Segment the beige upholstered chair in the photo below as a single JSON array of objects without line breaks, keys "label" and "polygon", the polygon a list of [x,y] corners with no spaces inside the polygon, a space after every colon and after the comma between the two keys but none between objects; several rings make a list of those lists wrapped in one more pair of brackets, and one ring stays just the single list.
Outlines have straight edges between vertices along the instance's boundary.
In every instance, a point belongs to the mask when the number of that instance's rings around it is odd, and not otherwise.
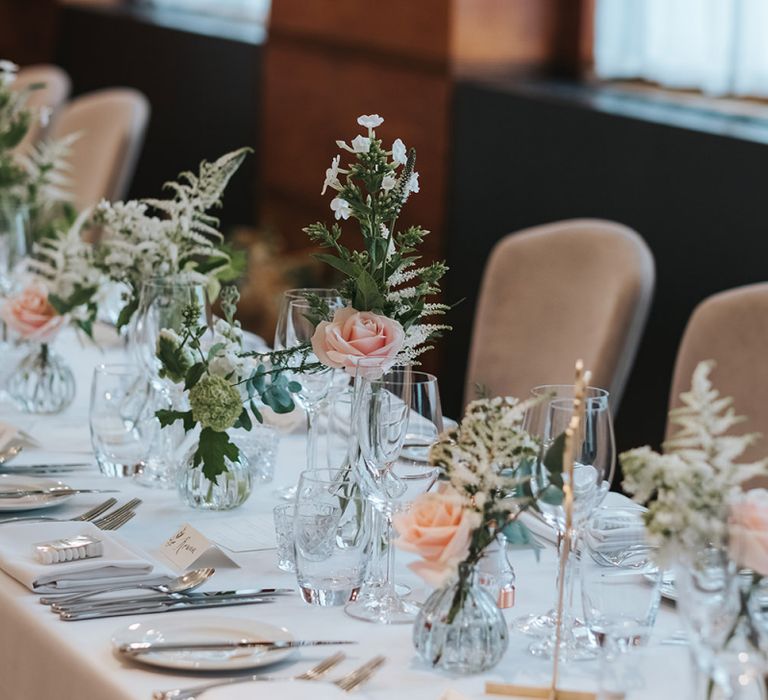
[{"label": "beige upholstered chair", "polygon": [[[734,429],[734,433],[759,432],[766,436],[750,448],[744,457],[745,462],[768,456],[768,307],[768,282],[727,290],[705,299],[694,311],[688,323],[678,352],[670,395],[670,408],[680,405],[679,394],[689,389],[694,368],[702,360],[715,360],[717,364],[711,375],[712,380],[721,395],[733,397],[737,414],[748,418]],[[667,438],[675,431],[675,426],[667,424]]]},{"label": "beige upholstered chair", "polygon": [[[49,124],[70,94],[71,82],[67,73],[56,65],[38,64],[21,68],[13,84],[13,89],[19,91],[33,84],[41,84],[45,86],[31,92],[27,105],[37,110],[45,108],[50,109]],[[15,149],[15,153],[23,153],[47,134],[47,126],[39,120],[35,120],[25,137]]]},{"label": "beige upholstered chair", "polygon": [[466,402],[474,398],[477,383],[486,386],[492,395],[528,396],[531,387],[542,384],[573,382],[575,360],[581,358],[593,373],[592,384],[610,390],[613,411],[617,409],[646,320],[654,286],[655,270],[652,255],[643,240],[627,226],[602,220],[576,219],[540,226],[509,235],[496,244],[486,266],[475,317],[465,392]]},{"label": "beige upholstered chair", "polygon": [[72,186],[75,207],[79,210],[98,203],[103,197],[112,200],[121,199],[125,196],[140,152],[150,111],[149,104],[145,96],[136,90],[125,88],[114,88],[89,93],[73,100],[60,111],[52,125],[50,136],[56,139],[77,132],[81,135],[73,145],[70,158]]}]

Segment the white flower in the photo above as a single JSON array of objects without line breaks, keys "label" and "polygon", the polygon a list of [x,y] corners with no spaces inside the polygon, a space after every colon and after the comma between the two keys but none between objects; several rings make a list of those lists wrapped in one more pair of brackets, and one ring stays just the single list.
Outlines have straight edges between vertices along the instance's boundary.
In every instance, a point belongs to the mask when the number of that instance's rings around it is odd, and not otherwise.
[{"label": "white flower", "polygon": [[321,193],[321,196],[325,194],[327,187],[330,187],[337,190],[341,190],[342,188],[341,184],[338,178],[340,158],[338,154],[332,160],[331,167],[326,170],[325,179]]},{"label": "white flower", "polygon": [[15,81],[19,66],[12,62],[7,60],[0,60],[0,84],[5,85],[10,85]]},{"label": "white flower", "polygon": [[336,220],[344,219],[348,219],[351,213],[351,209],[349,203],[345,200],[339,197],[335,197],[330,203],[330,207],[334,213]]},{"label": "white flower", "polygon": [[417,193],[420,191],[418,177],[419,179],[419,172],[413,172],[408,182],[406,187],[406,191],[409,192]]},{"label": "white flower", "polygon": [[398,138],[393,142],[392,147],[392,157],[394,162],[404,165],[407,161],[407,150],[405,145],[403,141]]},{"label": "white flower", "polygon": [[388,174],[382,178],[381,187],[382,191],[386,193],[393,189],[397,182],[397,178],[390,174]]},{"label": "white flower", "polygon": [[358,134],[352,141],[351,144],[353,153],[369,153],[370,147],[371,139]]},{"label": "white flower", "polygon": [[384,119],[377,114],[371,115],[361,115],[357,120],[358,124],[369,129],[375,129],[383,123]]}]

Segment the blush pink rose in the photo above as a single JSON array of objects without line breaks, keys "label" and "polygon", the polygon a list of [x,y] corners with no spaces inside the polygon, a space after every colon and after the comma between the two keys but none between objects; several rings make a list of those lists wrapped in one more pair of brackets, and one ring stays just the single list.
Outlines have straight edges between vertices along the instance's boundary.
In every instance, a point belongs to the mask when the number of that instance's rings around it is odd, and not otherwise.
[{"label": "blush pink rose", "polygon": [[58,314],[48,300],[48,293],[46,287],[39,283],[32,283],[21,292],[8,298],[0,308],[0,318],[24,339],[45,343],[53,339],[64,321],[64,317]]},{"label": "blush pink rose", "polygon": [[729,549],[731,557],[742,567],[750,569],[764,576],[768,575],[768,489],[754,489],[746,492],[742,498],[731,506],[729,522]]},{"label": "blush pink rose", "polygon": [[480,525],[478,513],[468,509],[462,499],[451,493],[427,493],[416,498],[408,511],[396,514],[392,523],[399,536],[395,541],[398,548],[421,555],[422,560],[409,564],[409,568],[430,584],[436,587],[444,585],[456,571],[459,563],[467,557],[473,530]]},{"label": "blush pink rose", "polygon": [[333,368],[343,368],[353,375],[358,366],[372,370],[385,368],[390,365],[403,346],[405,334],[401,325],[396,321],[385,316],[369,312],[360,312],[351,307],[337,309],[331,322],[319,322],[311,341],[314,352],[322,363]]}]

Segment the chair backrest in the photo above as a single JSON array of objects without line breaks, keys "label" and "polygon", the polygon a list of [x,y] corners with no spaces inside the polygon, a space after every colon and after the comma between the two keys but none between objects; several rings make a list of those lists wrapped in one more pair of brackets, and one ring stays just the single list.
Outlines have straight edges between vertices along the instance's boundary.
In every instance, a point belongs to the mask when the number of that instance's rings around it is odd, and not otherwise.
[{"label": "chair backrest", "polygon": [[[50,109],[49,124],[54,118],[58,111],[67,99],[71,88],[71,82],[67,73],[56,65],[38,64],[24,67],[20,69],[12,86],[14,90],[21,90],[33,84],[41,84],[45,86],[31,92],[27,105],[37,110],[45,108]],[[29,130],[23,140],[14,149],[16,153],[24,153],[39,140],[47,135],[48,128],[39,120],[35,120],[30,126]]]},{"label": "chair backrest", "polygon": [[127,88],[112,88],[89,93],[73,100],[60,111],[53,123],[50,136],[57,139],[72,133],[81,134],[72,147],[72,153],[69,160],[71,167],[72,192],[75,206],[80,210],[97,203],[103,198],[111,200],[122,199],[126,194],[141,148],[150,111],[149,102],[141,92]]},{"label": "chair backrest", "polygon": [[[734,428],[734,435],[757,431],[765,436],[753,445],[745,455],[744,461],[756,460],[768,455],[768,364],[766,358],[768,344],[768,282],[731,289],[714,295],[699,304],[690,318],[678,351],[670,395],[670,408],[680,406],[679,394],[689,389],[694,368],[702,360],[715,360],[716,364],[711,379],[721,395],[733,397],[736,413],[748,419]],[[667,438],[677,429],[668,423]]]},{"label": "chair backrest", "polygon": [[465,392],[466,402],[474,398],[477,383],[486,386],[491,395],[512,395],[524,399],[535,385],[573,382],[575,361],[580,357],[592,372],[592,384],[610,390],[612,409],[617,410],[646,320],[654,287],[655,271],[652,254],[640,236],[626,226],[603,220],[575,219],[536,227],[508,235],[495,245],[485,269],[474,324]]}]

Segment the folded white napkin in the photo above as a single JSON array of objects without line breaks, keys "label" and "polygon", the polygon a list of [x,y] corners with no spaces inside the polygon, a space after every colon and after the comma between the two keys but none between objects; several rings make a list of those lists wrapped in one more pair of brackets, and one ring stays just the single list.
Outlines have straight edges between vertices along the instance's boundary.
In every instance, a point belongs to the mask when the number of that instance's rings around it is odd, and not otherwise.
[{"label": "folded white napkin", "polygon": [[[557,535],[556,531],[536,514],[530,511],[526,511],[520,517],[521,522],[540,540],[556,544],[557,540]],[[624,495],[616,492],[607,492],[597,513],[608,512],[617,509],[624,511],[637,511],[638,514],[642,513],[643,508]]]},{"label": "folded white napkin", "polygon": [[18,445],[28,447],[39,447],[41,444],[26,432],[15,426],[4,422],[0,422],[0,451],[3,451],[13,445]]},{"label": "folded white napkin", "polygon": [[[314,700],[341,700],[350,696],[332,683],[304,681],[275,681],[269,683],[269,690],[266,697],[284,700],[306,700],[310,698]],[[253,684],[236,684],[206,691],[205,696],[211,700],[252,700],[256,697]],[[354,668],[345,665],[339,670],[334,669],[334,675],[328,675],[332,678],[340,677]],[[354,694],[356,698],[363,698],[367,697],[365,684],[359,688],[355,689]],[[373,686],[376,682],[376,675],[367,683]],[[283,671],[279,674],[285,676],[287,672]],[[264,675],[272,675],[267,671]],[[276,670],[275,675],[279,675]]]},{"label": "folded white napkin", "polygon": [[606,508],[600,509],[590,522],[585,534],[586,543],[595,551],[605,552],[622,550],[634,545],[643,544],[646,539],[646,534],[642,514],[643,510],[637,507],[632,508]]},{"label": "folded white napkin", "polygon": [[[101,530],[90,522],[39,522],[31,523],[8,524],[0,526],[0,568],[34,592],[45,593],[86,587],[96,580],[105,585],[144,581],[151,576],[169,575],[170,571],[164,567],[158,571],[158,566],[115,533]],[[104,556],[59,564],[44,565],[36,561],[33,545],[40,543],[79,535],[88,535],[102,539]]]}]

